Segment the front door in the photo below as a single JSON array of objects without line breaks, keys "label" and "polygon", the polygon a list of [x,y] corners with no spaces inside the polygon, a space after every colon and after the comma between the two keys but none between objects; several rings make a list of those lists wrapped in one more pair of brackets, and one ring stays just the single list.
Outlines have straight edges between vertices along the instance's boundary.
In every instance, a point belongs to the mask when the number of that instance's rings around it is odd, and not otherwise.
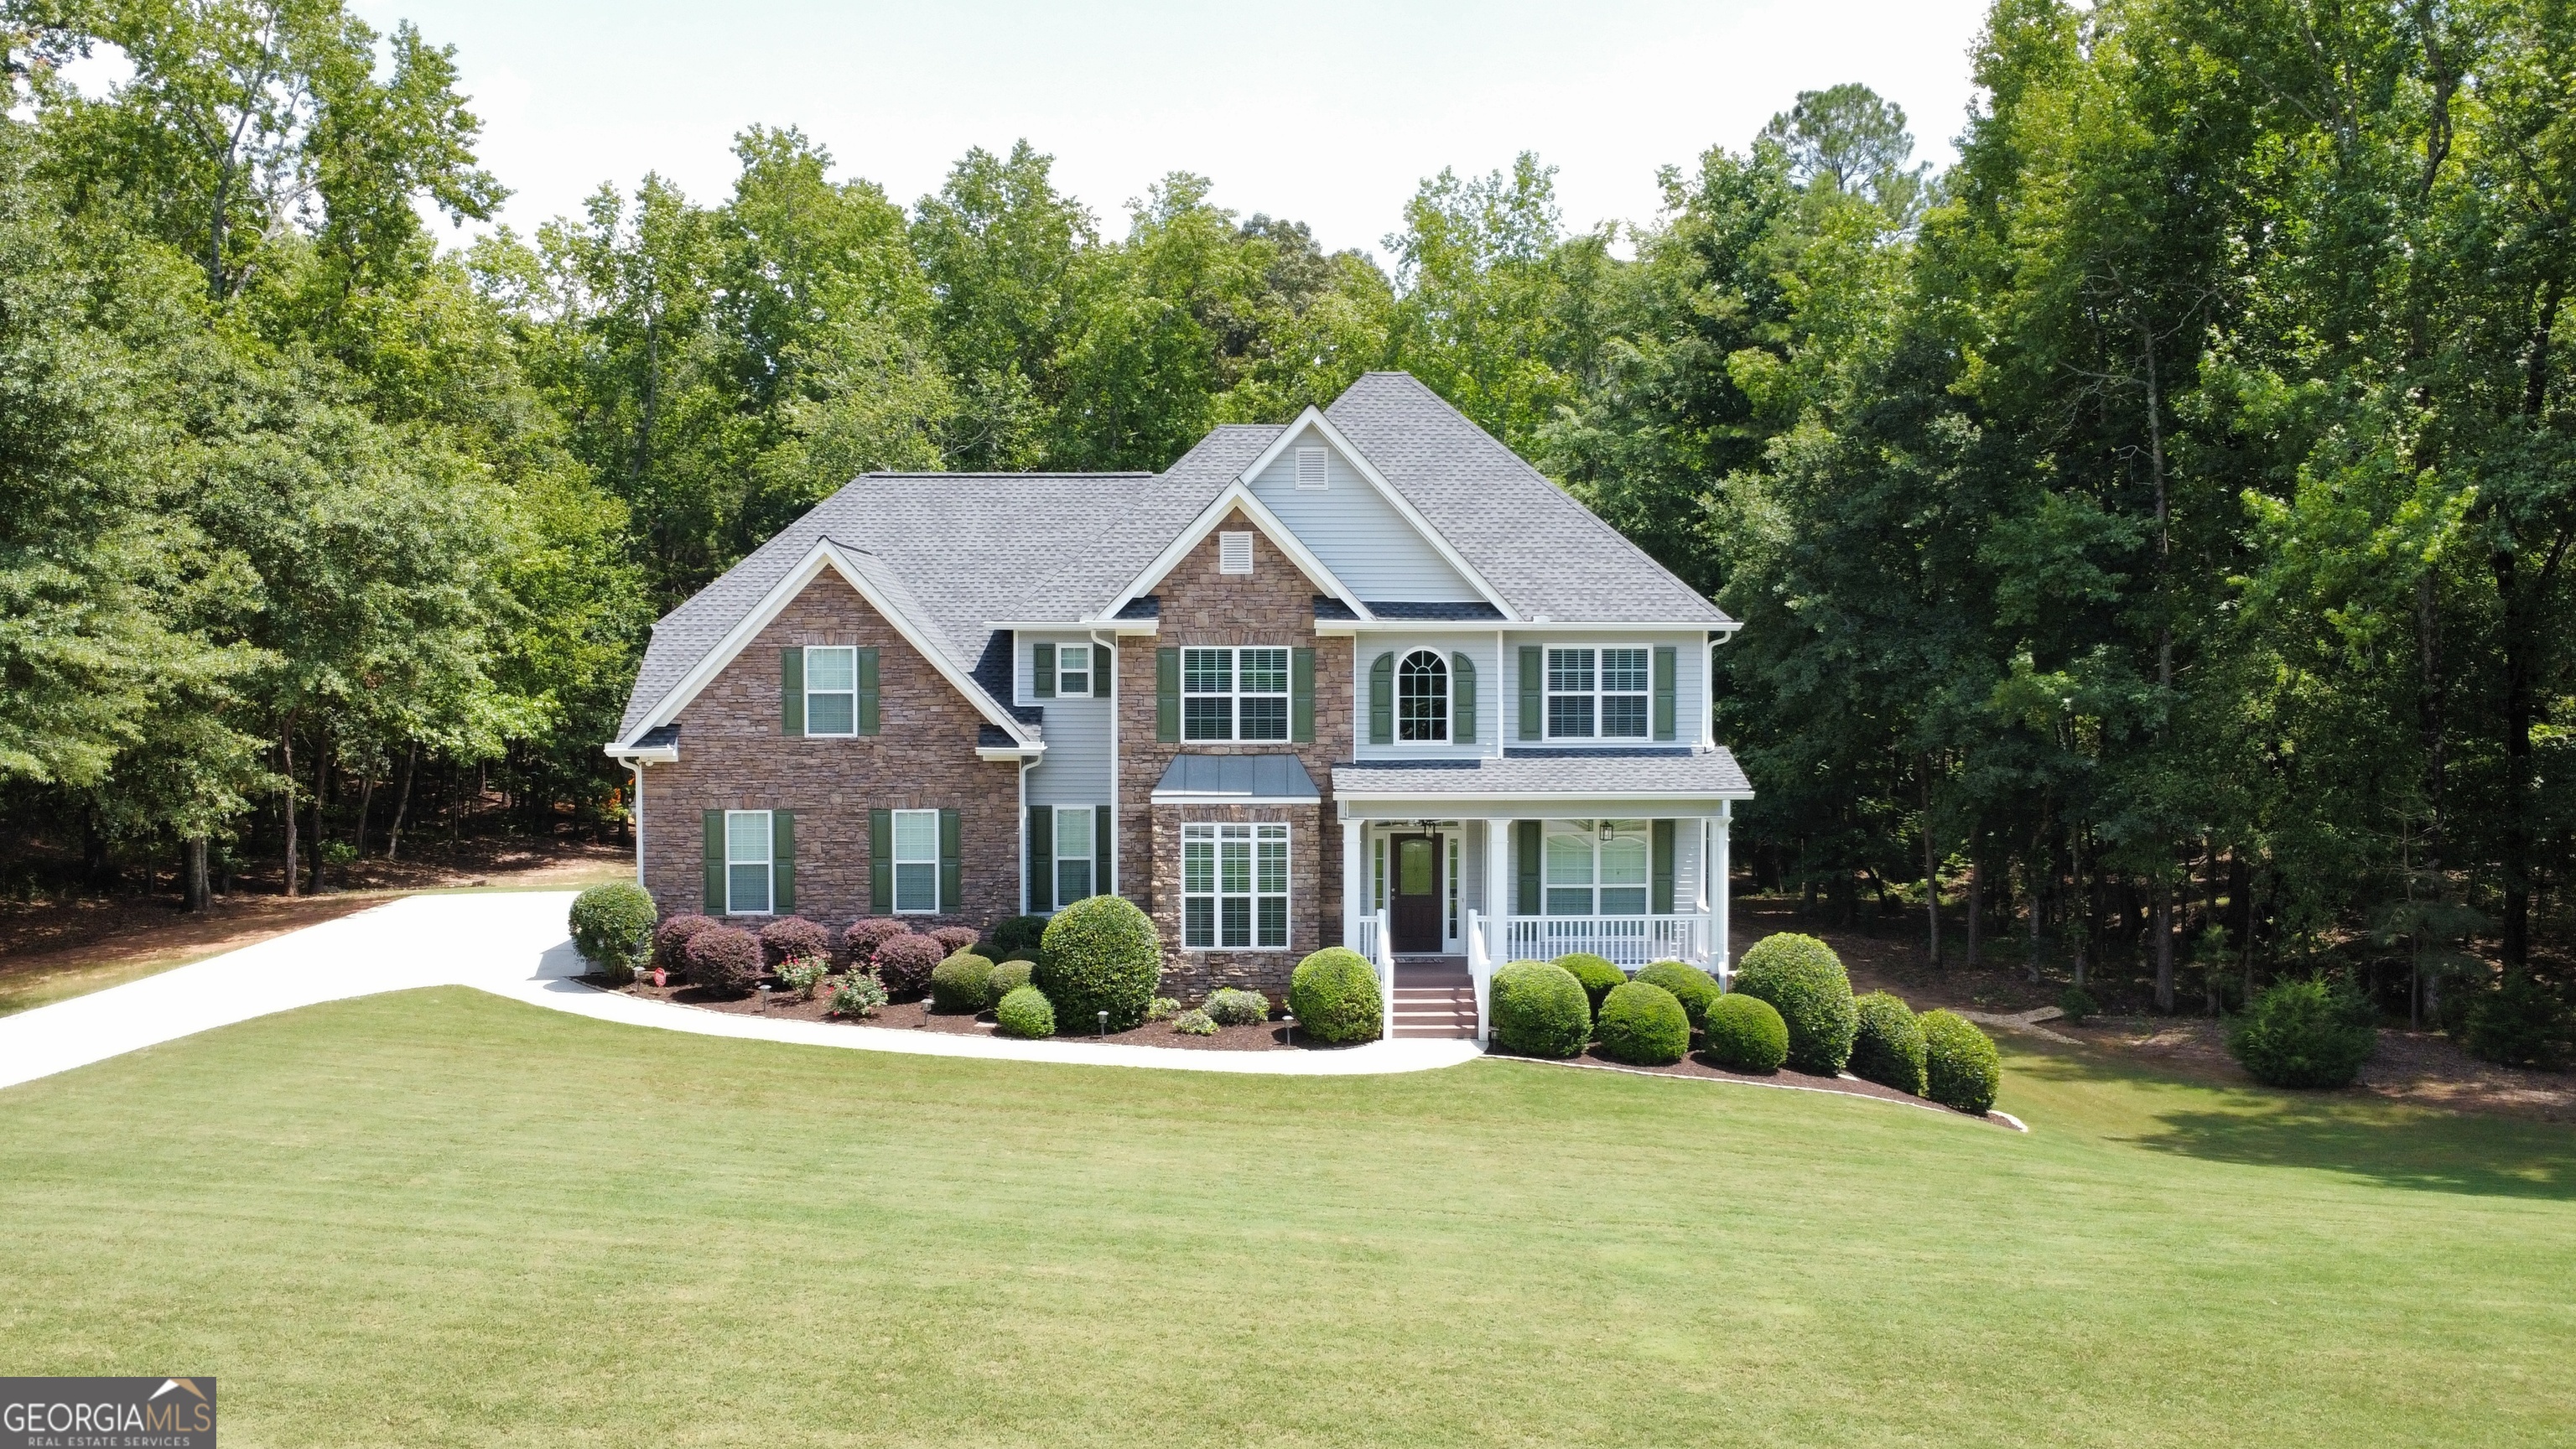
[{"label": "front door", "polygon": [[1439,837],[1435,835],[1393,836],[1389,846],[1393,853],[1389,927],[1392,952],[1439,954],[1444,942]]}]

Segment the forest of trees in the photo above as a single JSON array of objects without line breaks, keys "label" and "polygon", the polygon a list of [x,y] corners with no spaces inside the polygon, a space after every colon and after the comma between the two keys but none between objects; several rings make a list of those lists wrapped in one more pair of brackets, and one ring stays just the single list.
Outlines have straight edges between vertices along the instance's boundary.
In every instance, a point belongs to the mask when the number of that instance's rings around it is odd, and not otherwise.
[{"label": "forest of trees", "polygon": [[[1216,208],[1206,177],[1172,173],[1113,225],[1056,186],[1038,150],[968,151],[936,192],[902,204],[792,128],[746,128],[730,195],[692,198],[653,175],[538,229],[442,247],[423,214],[487,222],[500,199],[449,52],[407,27],[379,36],[335,0],[9,0],[0,6],[15,104],[0,124],[0,809],[19,893],[168,879],[194,902],[231,870],[289,861],[290,890],[493,796],[511,829],[617,829],[624,776],[602,755],[650,621],[851,476],[870,469],[1161,468],[1218,421],[1280,421],[1374,367],[1411,370],[1747,623],[1719,658],[1722,726],[1761,792],[1738,826],[1754,882],[1840,914],[1908,910],[1937,958],[2000,954],[2078,981],[2117,964],[2166,1008],[2200,1009],[2260,975],[2330,965],[2362,973],[2399,1017],[2488,989],[2546,1005],[2567,969],[2576,778],[2569,770],[2576,389],[2557,330],[2576,280],[2576,15],[2565,0],[1998,0],[1971,57],[1979,94],[1946,172],[1918,163],[1906,117],[1858,84],[1782,98],[1780,116],[1663,173],[1659,216],[1568,232],[1543,164],[1424,180],[1380,255],[1323,251],[1300,223]],[[63,83],[63,63],[112,46],[133,75],[92,95]]]}]

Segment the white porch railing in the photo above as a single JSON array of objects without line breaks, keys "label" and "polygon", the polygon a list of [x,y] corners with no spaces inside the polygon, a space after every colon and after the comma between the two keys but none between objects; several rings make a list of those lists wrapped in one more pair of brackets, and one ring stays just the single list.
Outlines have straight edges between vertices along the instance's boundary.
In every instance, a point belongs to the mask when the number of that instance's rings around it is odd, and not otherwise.
[{"label": "white porch railing", "polygon": [[1712,917],[1708,913],[1628,916],[1513,916],[1505,918],[1502,960],[1550,960],[1568,953],[1596,954],[1631,973],[1657,960],[1678,960],[1707,968],[1711,966]]},{"label": "white porch railing", "polygon": [[1481,1045],[1489,1039],[1490,979],[1497,963],[1492,932],[1499,922],[1470,908],[1465,914],[1464,935],[1476,1009],[1476,1039]]},{"label": "white porch railing", "polygon": [[1382,1008],[1381,1040],[1392,1040],[1395,996],[1394,963],[1387,911],[1382,908],[1375,913],[1361,917],[1358,922],[1358,938],[1355,948],[1371,965],[1380,985]]}]

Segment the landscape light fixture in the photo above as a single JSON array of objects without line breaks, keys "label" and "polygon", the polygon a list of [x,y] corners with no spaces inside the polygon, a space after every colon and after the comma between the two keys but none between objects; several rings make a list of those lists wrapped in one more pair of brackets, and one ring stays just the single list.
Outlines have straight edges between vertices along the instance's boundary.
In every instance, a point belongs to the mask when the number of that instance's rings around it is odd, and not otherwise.
[{"label": "landscape light fixture", "polygon": [[1109,1013],[1104,1009],[1097,1012],[1099,1027],[1099,1037],[1105,1040],[1106,1024]]}]

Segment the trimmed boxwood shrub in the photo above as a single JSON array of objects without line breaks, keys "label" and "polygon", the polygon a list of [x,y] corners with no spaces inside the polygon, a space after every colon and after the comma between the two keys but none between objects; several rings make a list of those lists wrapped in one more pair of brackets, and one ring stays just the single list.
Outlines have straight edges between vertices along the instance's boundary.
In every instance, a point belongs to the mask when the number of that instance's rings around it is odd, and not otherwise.
[{"label": "trimmed boxwood shrub", "polygon": [[874,951],[874,970],[893,999],[910,999],[921,995],[928,987],[932,973],[944,956],[939,943],[931,936],[907,933],[886,938]]},{"label": "trimmed boxwood shrub", "polygon": [[930,993],[933,1009],[945,1013],[979,1013],[992,1004],[991,983],[993,963],[971,952],[961,951],[942,960],[933,970],[930,980]]},{"label": "trimmed boxwood shrub", "polygon": [[1764,999],[1780,1013],[1789,1033],[1788,1066],[1821,1076],[1837,1076],[1848,1063],[1857,1026],[1856,1008],[1845,969],[1831,948],[1817,938],[1795,933],[1779,933],[1765,938],[1747,951],[1733,983],[1733,990]]},{"label": "trimmed boxwood shrub", "polygon": [[988,939],[996,954],[993,959],[997,961],[1014,957],[1033,961],[1049,920],[1048,916],[1029,914],[1003,918],[991,928]]},{"label": "trimmed boxwood shrub", "polygon": [[989,976],[988,998],[995,1003],[1016,988],[1030,984],[1033,972],[1033,961],[1026,959],[1011,959],[995,963]]},{"label": "trimmed boxwood shrub", "polygon": [[885,941],[912,933],[906,922],[890,917],[864,917],[857,920],[843,932],[843,965],[850,968],[868,968],[874,965],[876,952]]},{"label": "trimmed boxwood shrub", "polygon": [[1310,954],[1293,969],[1288,997],[1288,1008],[1311,1039],[1325,1044],[1375,1040],[1382,1033],[1384,1004],[1374,971],[1365,959],[1347,948],[1329,947]]},{"label": "trimmed boxwood shrub", "polygon": [[1037,987],[1024,985],[1013,990],[1003,997],[996,1009],[996,1026],[1003,1035],[1025,1038],[1046,1038],[1055,1034],[1056,1018],[1052,1003]]},{"label": "trimmed boxwood shrub", "polygon": [[1680,1061],[1689,1048],[1690,1022],[1681,1002],[1670,990],[1650,982],[1631,980],[1613,989],[1605,998],[1598,1019],[1597,1035],[1601,1054],[1613,1060],[1637,1065],[1660,1066]]},{"label": "trimmed boxwood shrub", "polygon": [[2322,978],[2277,981],[2257,994],[2248,1009],[2230,1022],[2227,1038],[2228,1049],[2255,1079],[2273,1086],[2297,1088],[2337,1088],[2349,1085],[2376,1046],[2376,1030],[2368,1003],[2355,993],[2340,990]]},{"label": "trimmed boxwood shrub", "polygon": [[1927,1047],[1927,1096],[1933,1101],[1963,1112],[1980,1115],[1992,1108],[2000,1082],[2000,1058],[1991,1040],[1973,1024],[1947,1010],[1933,1010],[1917,1018]]},{"label": "trimmed boxwood shrub", "polygon": [[775,918],[760,929],[759,938],[767,963],[773,967],[792,957],[829,958],[831,945],[829,930],[819,924],[797,915]]},{"label": "trimmed boxwood shrub", "polygon": [[1628,979],[1623,971],[1605,958],[1592,953],[1572,953],[1555,958],[1555,964],[1571,973],[1583,987],[1587,995],[1587,1009],[1596,1019],[1607,994]]},{"label": "trimmed boxwood shrub", "polygon": [[1786,1025],[1777,1010],[1760,998],[1736,992],[1724,994],[1710,1010],[1704,1026],[1703,1051],[1713,1064],[1730,1071],[1765,1075],[1777,1072],[1786,1059],[1789,1039]]},{"label": "trimmed boxwood shrub", "polygon": [[1234,988],[1220,988],[1208,996],[1201,1007],[1211,1019],[1223,1026],[1258,1025],[1268,1021],[1270,1005],[1268,998],[1259,992]]},{"label": "trimmed boxwood shrub", "polygon": [[1927,1091],[1927,1047],[1916,1016],[1905,1002],[1888,992],[1873,992],[1856,999],[1857,1028],[1849,1066],[1855,1076],[1920,1097]]},{"label": "trimmed boxwood shrub", "polygon": [[696,914],[683,914],[664,921],[656,933],[656,962],[668,971],[685,972],[688,966],[686,951],[689,943],[698,934],[719,924],[713,918]]},{"label": "trimmed boxwood shrub", "polygon": [[717,924],[695,934],[686,947],[690,982],[712,993],[738,997],[752,990],[759,980],[763,963],[759,941],[748,931]]},{"label": "trimmed boxwood shrub", "polygon": [[1564,1058],[1580,1054],[1591,1038],[1592,1017],[1590,1001],[1580,980],[1558,963],[1522,960],[1508,963],[1494,974],[1490,984],[1491,1032],[1496,1043],[1507,1050],[1537,1057]]},{"label": "trimmed boxwood shrub", "polygon": [[1659,986],[1673,994],[1683,1007],[1693,1030],[1704,1029],[1706,1014],[1722,994],[1714,978],[1699,968],[1674,959],[1652,963],[1640,971],[1635,979]]},{"label": "trimmed boxwood shrub", "polygon": [[1140,1023],[1159,986],[1162,947],[1150,918],[1134,903],[1114,894],[1083,899],[1056,913],[1044,932],[1034,983],[1045,993],[1061,1017],[1086,1031],[1095,1028],[1099,1012],[1107,1011],[1107,1031],[1125,1031]]},{"label": "trimmed boxwood shrub", "polygon": [[656,908],[649,894],[632,882],[617,882],[589,888],[578,895],[570,908],[568,926],[578,953],[618,985],[632,979],[635,969],[649,961],[655,944]]}]

